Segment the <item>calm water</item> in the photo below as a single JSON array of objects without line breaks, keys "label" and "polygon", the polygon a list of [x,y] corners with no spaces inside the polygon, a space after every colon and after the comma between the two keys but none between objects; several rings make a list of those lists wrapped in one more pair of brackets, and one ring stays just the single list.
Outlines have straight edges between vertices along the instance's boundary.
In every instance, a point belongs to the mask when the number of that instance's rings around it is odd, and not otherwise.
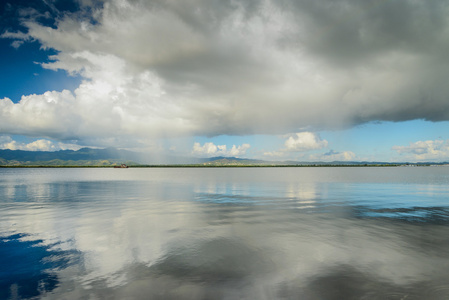
[{"label": "calm water", "polygon": [[398,167],[394,168],[229,168],[207,169],[174,168],[134,169],[0,169],[0,299],[347,299],[449,299],[449,167]]}]

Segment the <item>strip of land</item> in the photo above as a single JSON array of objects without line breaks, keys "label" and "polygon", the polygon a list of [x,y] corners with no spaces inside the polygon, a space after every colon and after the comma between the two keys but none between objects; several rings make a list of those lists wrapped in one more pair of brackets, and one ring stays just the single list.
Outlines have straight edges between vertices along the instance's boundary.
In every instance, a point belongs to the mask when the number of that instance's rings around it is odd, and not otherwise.
[{"label": "strip of land", "polygon": [[398,163],[382,162],[368,162],[346,161],[322,162],[278,161],[269,161],[231,157],[194,158],[190,157],[183,157],[167,156],[162,158],[145,153],[140,153],[112,148],[101,149],[83,148],[77,151],[71,150],[64,150],[52,152],[46,151],[0,150],[0,167],[6,167],[10,168],[19,167],[56,167],[60,168],[79,167],[91,167],[102,168],[123,166],[139,168],[150,167],[188,167],[192,168],[205,167],[305,167],[369,167],[418,166],[449,165],[449,162],[428,162],[418,163],[402,162]]}]

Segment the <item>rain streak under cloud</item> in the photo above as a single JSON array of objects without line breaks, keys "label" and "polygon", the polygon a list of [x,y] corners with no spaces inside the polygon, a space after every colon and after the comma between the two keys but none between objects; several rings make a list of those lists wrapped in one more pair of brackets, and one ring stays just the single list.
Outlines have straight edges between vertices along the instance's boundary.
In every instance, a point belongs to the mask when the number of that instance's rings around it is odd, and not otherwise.
[{"label": "rain streak under cloud", "polygon": [[[11,39],[12,46],[19,47],[24,43],[37,40],[43,48],[57,51],[48,62],[42,62],[43,68],[68,72],[82,77],[81,84],[73,91],[51,91],[41,94],[24,95],[18,104],[7,98],[0,99],[0,133],[50,138],[61,141],[125,141],[173,137],[268,134],[310,133],[309,150],[327,147],[327,141],[312,132],[343,129],[374,121],[402,121],[418,119],[433,121],[449,121],[449,88],[447,84],[449,36],[449,6],[447,1],[368,1],[342,0],[296,1],[292,0],[214,1],[197,0],[179,1],[86,1],[78,0],[76,10],[62,11],[47,0],[50,13],[22,8],[20,14],[22,29],[6,28],[1,37]],[[296,135],[291,134],[280,153],[302,147]],[[207,152],[206,145],[196,145],[196,152]]]}]

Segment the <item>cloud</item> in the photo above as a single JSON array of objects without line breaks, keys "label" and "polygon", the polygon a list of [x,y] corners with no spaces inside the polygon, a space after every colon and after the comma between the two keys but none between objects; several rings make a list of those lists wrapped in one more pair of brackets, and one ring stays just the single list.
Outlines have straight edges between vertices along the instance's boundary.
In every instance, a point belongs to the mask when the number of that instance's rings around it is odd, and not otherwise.
[{"label": "cloud", "polygon": [[211,142],[207,142],[202,145],[196,142],[193,146],[192,155],[209,156],[233,156],[237,157],[246,154],[246,151],[250,148],[250,144],[243,144],[239,146],[233,145],[231,149],[228,150],[226,145],[216,145]]},{"label": "cloud", "polygon": [[237,146],[233,145],[232,147],[228,152],[230,156],[240,156],[246,154],[246,151],[250,148],[250,144],[242,144],[241,146]]},{"label": "cloud", "polygon": [[56,142],[45,139],[41,139],[28,143],[18,142],[10,137],[8,136],[0,136],[0,149],[18,150],[33,151],[47,151],[70,150],[77,150],[81,148],[79,145]]},{"label": "cloud", "polygon": [[299,132],[301,133],[296,133],[292,135],[287,139],[285,143],[285,147],[284,151],[289,151],[298,152],[314,150],[320,149],[324,148],[328,146],[328,142],[326,140],[322,140],[318,134],[310,132]]},{"label": "cloud", "polygon": [[[76,90],[24,96],[19,103],[13,103],[7,98],[0,100],[0,133],[45,136],[55,139],[93,139],[102,137],[141,138],[262,134],[282,134],[306,127],[314,130],[346,128],[358,124],[375,120],[400,121],[418,119],[436,121],[449,120],[449,87],[446,82],[449,66],[445,50],[449,45],[449,15],[446,1],[438,0],[419,2],[408,0],[359,3],[355,0],[283,1],[261,0],[235,2],[194,0],[182,1],[134,1],[113,0],[89,8],[89,1],[80,2],[80,11],[60,13],[53,27],[45,26],[32,16],[22,22],[28,32],[6,32],[2,37],[23,41],[35,40],[58,52],[42,67],[50,69],[60,69],[83,76],[84,80]],[[293,139],[292,148],[302,149]]]},{"label": "cloud", "polygon": [[328,147],[329,145],[328,141],[321,138],[318,133],[308,132],[299,132],[285,136],[288,137],[284,143],[285,147],[276,151],[266,152],[262,155],[266,157],[282,157],[285,159],[293,159],[303,161],[353,161],[356,157],[355,153],[348,151],[337,152],[332,149],[325,153],[306,153],[308,152],[320,150]]},{"label": "cloud", "polygon": [[22,44],[20,41],[26,41],[31,40],[31,36],[22,32],[16,32],[4,31],[0,36],[1,38],[5,38],[14,39],[19,41],[19,46]]},{"label": "cloud", "polygon": [[356,154],[351,151],[346,151],[338,152],[331,150],[329,152],[322,154],[312,154],[309,156],[309,160],[324,161],[351,161],[355,160],[356,156]]},{"label": "cloud", "polygon": [[[304,152],[326,148],[328,145],[328,141],[321,139],[318,133],[308,132],[300,132],[291,134],[284,136],[287,138],[284,144],[285,147],[277,150],[273,151],[264,152],[263,155],[267,157],[292,157],[291,153],[300,152]],[[302,154],[301,158],[305,157]]]},{"label": "cloud", "polygon": [[431,160],[440,161],[449,161],[449,140],[429,140],[425,141],[419,141],[411,143],[407,146],[393,146],[392,149],[396,151],[401,155],[405,155],[405,158],[420,161],[427,161]]}]

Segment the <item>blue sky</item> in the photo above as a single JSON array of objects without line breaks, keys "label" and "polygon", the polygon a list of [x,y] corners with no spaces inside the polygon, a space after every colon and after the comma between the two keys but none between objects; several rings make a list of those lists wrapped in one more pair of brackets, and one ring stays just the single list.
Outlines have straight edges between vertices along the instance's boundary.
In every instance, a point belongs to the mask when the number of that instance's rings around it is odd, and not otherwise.
[{"label": "blue sky", "polygon": [[101,1],[79,0],[11,1],[3,0],[1,4],[0,39],[0,148],[53,151],[86,147],[120,147],[157,155],[170,154],[186,156],[232,156],[272,160],[328,161],[339,160],[380,161],[449,161],[449,88],[447,84],[449,63],[445,50],[449,45],[449,8],[446,2],[437,0],[420,3],[411,0],[387,1],[323,0],[315,2],[258,0],[236,2],[195,0],[181,1]]}]

